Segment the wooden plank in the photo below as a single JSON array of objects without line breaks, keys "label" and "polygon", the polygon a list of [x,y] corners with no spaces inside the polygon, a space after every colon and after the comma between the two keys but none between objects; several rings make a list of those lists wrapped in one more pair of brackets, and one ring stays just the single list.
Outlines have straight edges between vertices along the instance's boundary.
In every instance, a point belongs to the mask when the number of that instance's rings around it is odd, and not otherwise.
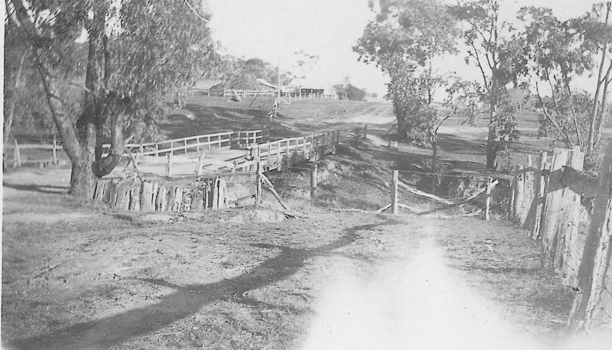
[{"label": "wooden plank", "polygon": [[[562,189],[563,201],[563,213],[556,242],[557,246],[555,250],[558,254],[555,258],[556,265],[556,269],[562,272],[564,284],[575,286],[577,283],[577,274],[579,267],[583,249],[583,242],[579,237],[579,227],[581,203],[581,196],[567,188]],[[567,165],[576,169],[581,170],[584,162],[584,153],[576,149],[569,150]]]},{"label": "wooden plank", "polygon": [[274,187],[267,177],[266,176],[262,174],[262,179],[264,183],[265,183],[267,187],[277,200],[284,209],[289,211],[290,210],[288,206],[283,202],[281,198],[278,194],[274,188]]},{"label": "wooden plank", "polygon": [[153,198],[153,184],[149,182],[143,182],[142,184],[141,197],[141,201],[140,208],[141,206],[141,211],[147,212],[151,211],[155,208],[153,206],[152,208]]},{"label": "wooden plank", "polygon": [[568,166],[564,166],[561,177],[561,184],[571,190],[577,194],[582,196],[586,198],[594,198],[598,195],[599,187],[598,189],[599,182],[599,178],[590,176],[580,171]]},{"label": "wooden plank", "polygon": [[611,184],[612,150],[612,140],[609,139],[603,163],[600,169],[598,188],[599,194],[594,201],[591,223],[582,254],[577,279],[577,290],[569,320],[570,327],[577,331],[586,331],[595,330],[599,327],[612,325],[612,299],[608,287],[612,285],[610,281],[612,276],[612,267],[610,267],[612,253],[610,245],[612,238],[610,230],[610,221],[612,217],[612,207],[609,197],[609,189]]},{"label": "wooden plank", "polygon": [[219,179],[218,190],[218,203],[217,208],[221,209],[226,208],[227,208],[226,197],[227,199],[227,192],[226,181],[223,179]]},{"label": "wooden plank", "polygon": [[129,194],[130,198],[129,203],[129,210],[132,211],[140,211],[141,186],[141,185],[137,184],[133,184],[130,188]]},{"label": "wooden plank", "polygon": [[219,191],[218,192],[219,185],[219,181],[220,179],[218,177],[214,179],[212,183],[212,202],[211,209],[215,210],[218,209],[218,205]]},{"label": "wooden plank", "polygon": [[411,187],[411,186],[407,185],[400,181],[398,181],[398,185],[408,191],[414,194],[434,200],[445,204],[454,204],[454,202],[445,199],[432,194],[427,193]]},{"label": "wooden plank", "polygon": [[560,149],[555,149],[552,160],[548,185],[543,210],[541,232],[542,239],[541,252],[541,268],[548,267],[552,269],[554,265],[553,259],[555,255],[553,250],[555,246],[554,241],[557,231],[558,224],[561,220],[562,210],[562,194],[560,190],[560,180],[561,172],[559,171],[567,162],[568,154],[568,150]]},{"label": "wooden plank", "polygon": [[179,211],[182,209],[183,191],[182,187],[178,186],[174,186],[173,188],[174,196],[171,211]]},{"label": "wooden plank", "polygon": [[[419,213],[418,215],[424,215],[431,214],[436,212],[445,210],[460,206],[466,204],[479,196],[488,189],[486,187],[481,189],[468,198],[457,203],[455,203],[437,208]],[[496,186],[499,182],[500,181],[496,180],[491,184],[491,190]]]},{"label": "wooden plank", "polygon": [[490,178],[487,178],[486,192],[485,209],[485,219],[486,221],[490,220],[490,215],[491,197],[492,185],[491,187],[492,182],[492,178],[488,177]]},{"label": "wooden plank", "polygon": [[547,152],[540,152],[538,163],[535,174],[535,191],[536,195],[534,199],[534,205],[532,223],[526,220],[526,224],[531,226],[525,228],[530,229],[530,237],[533,239],[540,239],[540,232],[542,217],[542,212],[546,188],[547,176],[543,175],[543,171],[546,169],[547,159]]}]

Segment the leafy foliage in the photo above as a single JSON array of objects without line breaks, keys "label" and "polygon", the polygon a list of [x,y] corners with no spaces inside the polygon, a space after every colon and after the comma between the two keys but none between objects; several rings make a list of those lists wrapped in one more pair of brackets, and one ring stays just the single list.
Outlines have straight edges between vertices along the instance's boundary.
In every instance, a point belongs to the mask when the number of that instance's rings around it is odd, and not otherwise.
[{"label": "leafy foliage", "polygon": [[428,133],[437,122],[437,112],[431,106],[434,90],[440,87],[443,78],[435,75],[431,67],[426,67],[434,56],[447,52],[455,52],[455,36],[457,32],[454,21],[441,2],[420,0],[381,0],[371,3],[371,8],[376,14],[376,19],[367,25],[361,38],[353,49],[360,55],[359,59],[367,63],[374,63],[384,72],[388,73],[391,79],[388,88],[387,98],[393,101],[395,115],[398,122],[399,138],[421,144],[427,143]]},{"label": "leafy foliage", "polygon": [[522,42],[509,36],[515,29],[511,24],[500,19],[500,0],[480,0],[451,6],[449,10],[457,20],[464,24],[464,29],[462,35],[467,49],[465,58],[466,64],[475,64],[480,72],[482,80],[482,100],[489,106],[489,130],[487,142],[487,155],[486,168],[495,169],[497,164],[496,159],[498,150],[504,147],[504,141],[515,139],[507,135],[518,135],[517,131],[511,131],[517,127],[512,114],[512,108],[508,107],[507,94],[506,90],[509,84],[519,85],[518,78],[525,69],[525,58],[522,52]]},{"label": "leafy foliage", "polygon": [[[208,73],[217,62],[215,48],[205,21],[208,14],[202,13],[202,7],[184,0],[127,0],[119,2],[107,0],[101,1],[77,0],[68,2],[56,0],[42,1],[7,0],[7,7],[10,12],[8,19],[25,39],[26,44],[32,49],[31,62],[37,68],[49,109],[72,165],[71,192],[78,196],[89,196],[92,189],[93,175],[102,176],[110,171],[123,151],[123,133],[128,132],[140,140],[159,137],[155,124],[167,112],[166,100],[182,96],[196,79]],[[111,138],[111,163],[102,158],[102,145],[109,133]],[[88,35],[83,45],[76,42],[84,30]]]}]

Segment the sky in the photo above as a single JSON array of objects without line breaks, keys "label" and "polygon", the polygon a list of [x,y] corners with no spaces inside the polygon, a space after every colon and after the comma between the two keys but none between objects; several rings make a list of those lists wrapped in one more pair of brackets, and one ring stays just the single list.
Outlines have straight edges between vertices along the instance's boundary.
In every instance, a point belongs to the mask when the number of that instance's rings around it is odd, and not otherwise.
[{"label": "sky", "polygon": [[[209,24],[212,30],[214,39],[220,42],[223,52],[248,59],[256,57],[280,66],[282,71],[290,71],[298,75],[305,73],[307,80],[321,84],[326,87],[344,82],[346,78],[354,85],[383,96],[386,92],[386,77],[373,65],[368,65],[357,61],[358,56],[352,49],[373,15],[368,6],[368,0],[207,0],[209,9],[212,13],[212,18]],[[583,14],[591,8],[592,4],[601,1],[585,0],[506,0],[502,6],[502,14],[512,21],[519,8],[525,6],[539,6],[552,8],[555,15],[562,20]],[[465,65],[462,54],[458,56],[446,57],[440,64],[443,70],[454,71],[468,79],[478,79],[477,71]],[[296,66],[299,51],[318,56],[317,64],[305,72],[301,72]]]}]

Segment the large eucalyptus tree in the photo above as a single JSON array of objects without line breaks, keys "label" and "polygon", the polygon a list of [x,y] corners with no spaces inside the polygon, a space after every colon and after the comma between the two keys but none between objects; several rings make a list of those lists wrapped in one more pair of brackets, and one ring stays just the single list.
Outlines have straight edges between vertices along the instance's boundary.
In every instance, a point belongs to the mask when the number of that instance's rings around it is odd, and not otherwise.
[{"label": "large eucalyptus tree", "polygon": [[[70,193],[76,197],[87,198],[91,195],[95,178],[105,175],[115,166],[124,149],[124,131],[128,131],[137,139],[155,136],[156,122],[166,111],[165,101],[190,86],[198,76],[206,73],[216,61],[215,49],[207,23],[209,16],[202,7],[202,3],[191,0],[5,0],[8,14],[7,19],[20,31],[32,53],[31,57],[38,70],[52,117],[72,166]],[[83,66],[84,76],[65,74],[71,67]],[[106,136],[111,140],[109,156],[103,157],[102,146]],[[87,48],[86,59],[77,55],[79,41],[83,41]],[[78,100],[73,98],[78,90]]]}]

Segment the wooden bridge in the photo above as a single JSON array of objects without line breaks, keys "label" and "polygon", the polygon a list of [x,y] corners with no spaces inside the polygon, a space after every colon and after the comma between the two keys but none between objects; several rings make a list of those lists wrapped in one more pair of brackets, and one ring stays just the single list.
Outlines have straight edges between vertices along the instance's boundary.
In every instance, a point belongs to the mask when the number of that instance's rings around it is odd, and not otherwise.
[{"label": "wooden bridge", "polygon": [[[335,152],[340,136],[340,131],[332,131],[300,137],[289,138],[263,143],[258,143],[263,139],[261,130],[202,135],[193,137],[165,141],[161,143],[149,143],[138,145],[129,145],[128,148],[135,157],[137,169],[146,176],[186,177],[210,173],[248,171],[254,172],[257,162],[265,170],[283,169],[303,160],[317,160],[323,155]],[[126,164],[117,168],[106,177],[123,177],[125,170],[130,168],[132,164]]]}]

